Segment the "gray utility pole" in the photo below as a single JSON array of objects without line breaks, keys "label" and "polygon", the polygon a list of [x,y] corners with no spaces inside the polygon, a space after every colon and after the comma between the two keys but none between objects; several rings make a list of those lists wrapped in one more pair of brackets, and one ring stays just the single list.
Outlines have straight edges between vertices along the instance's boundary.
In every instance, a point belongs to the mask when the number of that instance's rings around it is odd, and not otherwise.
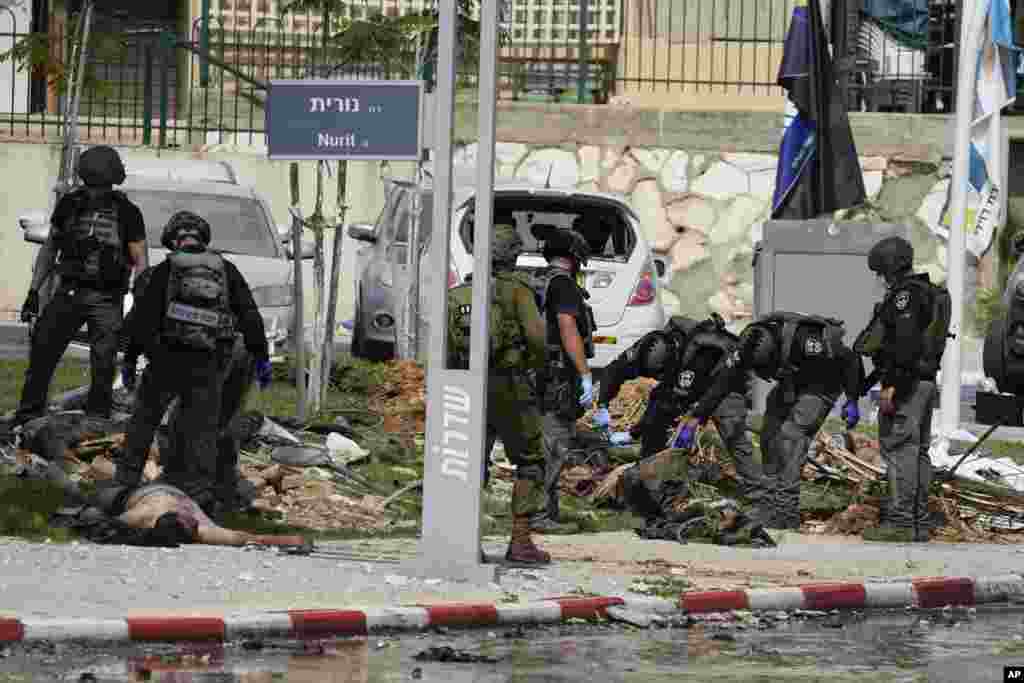
[{"label": "gray utility pole", "polygon": [[429,295],[431,320],[427,383],[427,418],[425,448],[423,519],[418,557],[402,569],[410,574],[489,584],[496,579],[496,566],[482,564],[480,536],[481,516],[480,504],[483,450],[486,425],[489,329],[491,227],[493,208],[498,2],[481,3],[478,180],[474,238],[473,305],[470,370],[447,369],[447,283],[451,230],[453,113],[454,106],[456,1],[440,0],[439,62],[436,98],[438,127],[435,142],[433,228],[429,266],[435,275]]}]

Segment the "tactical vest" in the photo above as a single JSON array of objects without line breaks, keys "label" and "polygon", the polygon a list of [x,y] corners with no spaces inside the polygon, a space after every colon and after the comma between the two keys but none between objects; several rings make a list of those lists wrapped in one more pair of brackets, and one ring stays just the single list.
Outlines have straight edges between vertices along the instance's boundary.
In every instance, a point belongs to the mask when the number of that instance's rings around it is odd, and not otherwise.
[{"label": "tactical vest", "polygon": [[[489,333],[490,345],[489,368],[494,369],[524,369],[526,342],[522,326],[517,316],[514,305],[515,289],[524,288],[533,293],[522,280],[509,273],[496,273],[492,279],[490,289],[490,328]],[[472,285],[467,283],[458,286],[448,291],[448,345],[449,367],[456,369],[469,369],[472,310]]]},{"label": "tactical vest", "polygon": [[792,377],[800,369],[792,363],[792,349],[798,328],[802,326],[816,327],[820,332],[823,346],[820,358],[830,360],[837,357],[844,334],[844,323],[840,320],[821,316],[796,313],[780,312],[769,316],[759,322],[776,323],[779,327],[779,365],[776,377],[781,380]]},{"label": "tactical vest", "polygon": [[126,257],[126,247],[119,212],[120,200],[124,198],[120,193],[112,191],[105,196],[90,203],[88,195],[83,190],[72,196],[76,206],[64,227],[62,241],[60,245],[61,257],[58,273],[70,283],[90,285],[102,289],[127,289],[130,275]]},{"label": "tactical vest", "polygon": [[[580,287],[571,274],[564,270],[557,268],[549,268],[539,279],[538,285],[540,293],[539,308],[541,313],[545,318],[545,325],[546,335],[550,333],[546,320],[546,307],[550,286],[557,277],[567,277],[579,291],[584,302],[584,314],[576,319],[578,331],[583,341],[586,358],[594,358],[594,347],[593,334],[596,329],[596,324],[592,308],[585,302],[589,297],[588,293]],[[552,339],[548,338],[546,344],[549,356],[555,356],[555,362],[573,367],[562,347],[561,338]]]},{"label": "tactical vest", "polygon": [[218,344],[233,341],[235,334],[235,315],[231,312],[226,269],[223,257],[213,252],[190,253],[178,251],[169,254],[170,269],[163,337],[170,344],[198,350],[212,351],[218,349]]},{"label": "tactical vest", "polygon": [[673,389],[678,398],[688,398],[696,376],[691,366],[698,354],[702,351],[710,349],[718,352],[717,360],[715,365],[708,373],[711,377],[719,372],[729,354],[736,349],[738,338],[723,328],[702,324],[687,341],[677,370]]},{"label": "tactical vest", "polygon": [[933,377],[941,367],[941,359],[948,339],[955,338],[950,332],[952,301],[948,289],[915,277],[911,277],[900,282],[892,288],[883,301],[875,306],[873,316],[867,327],[863,330],[854,342],[853,350],[860,355],[876,358],[883,353],[883,345],[886,332],[883,315],[889,305],[899,306],[895,298],[901,289],[909,287],[925,295],[929,303],[930,317],[929,323],[922,332],[922,352],[918,364],[918,372],[923,377]]}]

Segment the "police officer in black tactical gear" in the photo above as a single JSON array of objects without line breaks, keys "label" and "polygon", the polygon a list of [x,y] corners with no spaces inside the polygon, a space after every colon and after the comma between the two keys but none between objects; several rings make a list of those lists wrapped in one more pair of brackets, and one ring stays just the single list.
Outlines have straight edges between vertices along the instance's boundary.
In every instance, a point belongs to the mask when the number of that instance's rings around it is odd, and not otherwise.
[{"label": "police officer in black tactical gear", "polygon": [[271,371],[263,322],[248,285],[234,264],[207,248],[211,240],[211,225],[194,213],[182,211],[172,216],[163,232],[161,244],[173,252],[154,270],[141,300],[135,302],[127,356],[132,359],[145,352],[149,362],[139,384],[135,407],[127,432],[124,456],[117,468],[116,485],[131,487],[138,486],[152,439],[172,398],[178,397],[181,403],[172,425],[172,455],[164,470],[164,477],[209,510],[217,510],[218,486],[226,483],[218,480],[218,438],[221,429],[225,379],[238,331],[243,335],[245,348],[256,358],[256,376],[262,387],[270,383]]},{"label": "police officer in black tactical gear", "polygon": [[[625,381],[643,377],[657,379],[659,383],[652,391],[643,417],[632,430],[642,438],[641,460],[670,447],[671,431],[678,419],[689,411],[712,385],[719,373],[724,370],[729,356],[737,347],[738,337],[727,330],[723,318],[716,316],[700,322],[684,316],[673,316],[664,329],[648,333],[613,361],[605,370],[594,421],[597,426],[607,428],[609,421],[608,407]],[[754,459],[752,445],[746,429],[749,374],[731,373],[729,391],[714,411],[713,417],[725,445],[734,458],[740,488],[743,495],[756,498],[761,489],[763,473],[759,463]]]},{"label": "police officer in black tactical gear", "polygon": [[[80,157],[76,173],[85,185],[62,196],[52,215],[50,234],[37,259],[30,288],[21,312],[21,321],[28,323],[38,317],[32,336],[27,370],[20,402],[13,424],[18,425],[45,414],[49,388],[56,367],[75,334],[85,323],[88,327],[91,379],[86,408],[88,415],[105,418],[111,415],[118,343],[123,319],[123,301],[133,272],[137,274],[146,266],[146,234],[142,212],[124,194],[112,188],[125,180],[125,169],[117,152],[108,146],[96,146],[85,151]],[[57,278],[54,295],[39,316],[39,291],[51,277]]]},{"label": "police officer in black tactical gear", "polygon": [[550,266],[542,277],[540,308],[545,321],[545,365],[538,392],[541,404],[543,440],[545,455],[545,481],[546,509],[531,520],[531,529],[542,532],[558,529],[559,510],[558,481],[576,437],[576,420],[584,414],[594,400],[593,377],[587,360],[593,357],[593,334],[595,326],[592,310],[586,302],[590,295],[577,283],[590,254],[586,240],[576,232],[545,225],[534,225],[531,229],[533,236],[543,243],[542,252]]},{"label": "police officer in black tactical gear", "polygon": [[738,347],[726,360],[726,368],[694,409],[687,427],[692,427],[708,418],[727,394],[737,375],[752,371],[766,381],[774,381],[775,385],[768,395],[761,437],[764,493],[760,507],[761,522],[768,528],[799,529],[801,521],[799,511],[801,472],[811,444],[842,391],[848,397],[842,413],[851,430],[860,419],[857,403],[864,377],[861,358],[843,343],[844,330],[842,320],[795,313],[775,312],[761,318],[746,327],[741,334]]},{"label": "police officer in black tactical gear", "polygon": [[932,284],[927,274],[914,274],[912,270],[914,255],[912,244],[900,237],[887,237],[874,244],[868,255],[868,268],[886,281],[887,295],[877,307],[873,319],[854,344],[854,350],[872,358],[875,367],[872,374],[880,383],[879,430],[881,454],[887,465],[889,500],[883,524],[862,534],[866,540],[909,542],[929,540],[928,497],[933,472],[929,454],[932,416],[937,396],[936,379],[949,330],[950,299],[947,290]]}]

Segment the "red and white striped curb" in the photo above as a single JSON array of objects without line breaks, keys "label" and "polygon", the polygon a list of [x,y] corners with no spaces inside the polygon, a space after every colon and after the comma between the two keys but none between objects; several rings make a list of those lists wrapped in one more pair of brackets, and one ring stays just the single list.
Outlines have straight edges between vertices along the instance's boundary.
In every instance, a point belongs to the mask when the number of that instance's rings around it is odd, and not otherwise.
[{"label": "red and white striped curb", "polygon": [[221,616],[142,616],[117,619],[27,618],[0,618],[0,642],[19,642],[76,640],[126,642],[230,641],[250,637],[274,637],[304,639],[367,635],[384,631],[412,631],[441,626],[455,628],[554,623],[576,618],[587,619],[605,616],[609,607],[621,607],[644,612],[671,613],[702,613],[736,610],[814,610],[917,607],[928,608],[990,604],[1024,597],[1024,578],[1015,574],[987,578],[945,577],[915,579],[908,582],[811,584],[797,587],[742,591],[684,592],[678,600],[626,597],[563,597],[522,604],[453,604],[357,609],[294,610]]},{"label": "red and white striped curb", "polygon": [[958,577],[925,577],[903,582],[828,583],[812,584],[795,587],[739,591],[715,591],[682,593],[679,608],[688,613],[697,613],[736,610],[789,610],[793,609],[816,610],[914,607],[925,608],[940,608],[948,605],[967,606],[1004,602],[1024,596],[1024,579],[1017,574],[982,578]]}]

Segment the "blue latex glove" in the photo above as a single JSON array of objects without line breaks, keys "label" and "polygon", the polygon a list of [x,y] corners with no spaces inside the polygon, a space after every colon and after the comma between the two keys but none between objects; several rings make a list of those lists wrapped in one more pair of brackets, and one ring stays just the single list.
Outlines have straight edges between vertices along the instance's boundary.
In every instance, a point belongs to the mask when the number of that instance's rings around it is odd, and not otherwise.
[{"label": "blue latex glove", "polygon": [[122,381],[125,387],[130,390],[134,388],[136,380],[137,368],[136,363],[133,362],[124,364],[121,371]]},{"label": "blue latex glove", "polygon": [[614,432],[609,436],[610,443],[614,446],[622,446],[630,444],[632,441],[632,435],[628,432]]},{"label": "blue latex glove", "polygon": [[610,425],[610,415],[608,409],[604,407],[600,407],[593,415],[592,422],[595,427],[606,431]]},{"label": "blue latex glove", "polygon": [[259,360],[256,364],[256,379],[260,389],[266,389],[271,384],[272,378],[272,368],[269,360]]},{"label": "blue latex glove", "polygon": [[846,421],[847,429],[853,429],[859,423],[860,417],[859,408],[856,400],[851,399],[846,402],[842,410],[842,416]]},{"label": "blue latex glove", "polygon": [[686,425],[681,429],[673,443],[672,447],[679,449],[688,449],[692,447],[696,431],[696,427],[690,425]]},{"label": "blue latex glove", "polygon": [[592,374],[589,373],[581,377],[582,383],[582,391],[579,403],[584,406],[589,406],[594,401],[593,381]]}]

